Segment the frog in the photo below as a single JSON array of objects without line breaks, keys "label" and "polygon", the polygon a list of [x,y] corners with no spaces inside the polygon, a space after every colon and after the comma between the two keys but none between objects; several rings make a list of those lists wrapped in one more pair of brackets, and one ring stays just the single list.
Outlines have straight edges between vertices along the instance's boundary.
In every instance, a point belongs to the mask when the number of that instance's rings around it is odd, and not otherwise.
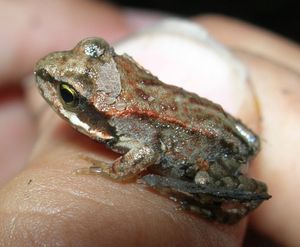
[{"label": "frog", "polygon": [[238,222],[270,197],[265,183],[248,177],[244,170],[260,150],[260,138],[238,119],[229,114],[219,105],[194,93],[163,82],[136,62],[133,58],[126,54],[118,55],[110,44],[101,37],[84,38],[72,50],[52,52],[38,61],[34,70],[37,88],[43,97],[56,113],[78,131],[96,141],[104,144],[120,156],[110,163],[92,159],[90,167],[81,168],[76,170],[78,174],[86,174],[101,175],[119,183],[137,182],[154,192],[158,193],[175,201],[178,208],[212,221],[227,224],[233,224]]}]

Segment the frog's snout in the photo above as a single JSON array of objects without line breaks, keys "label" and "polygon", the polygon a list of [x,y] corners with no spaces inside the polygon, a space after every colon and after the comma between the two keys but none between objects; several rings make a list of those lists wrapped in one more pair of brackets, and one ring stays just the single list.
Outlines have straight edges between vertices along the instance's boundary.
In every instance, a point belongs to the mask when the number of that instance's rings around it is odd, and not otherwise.
[{"label": "frog's snout", "polygon": [[50,85],[52,80],[52,78],[49,73],[48,73],[46,69],[42,68],[40,69],[36,69],[38,70],[34,71],[35,79],[37,86],[41,94],[44,96],[45,92],[46,88],[47,90]]},{"label": "frog's snout", "polygon": [[35,71],[34,70],[35,80],[36,84],[39,91],[39,92],[45,100],[49,103],[53,102],[55,99],[56,91],[54,86],[52,82],[53,82],[53,77],[49,74],[45,68],[39,68],[37,64]]},{"label": "frog's snout", "polygon": [[37,82],[45,81],[49,81],[51,80],[51,76],[49,74],[46,69],[39,69],[35,71],[34,72],[36,79]]}]

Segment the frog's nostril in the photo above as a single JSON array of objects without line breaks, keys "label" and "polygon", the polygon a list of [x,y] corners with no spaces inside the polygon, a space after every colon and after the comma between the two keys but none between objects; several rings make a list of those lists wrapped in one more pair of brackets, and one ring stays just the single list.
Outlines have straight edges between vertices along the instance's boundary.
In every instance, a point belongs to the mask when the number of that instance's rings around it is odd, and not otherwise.
[{"label": "frog's nostril", "polygon": [[44,81],[52,81],[53,79],[49,73],[48,73],[46,69],[39,69],[34,72],[34,73],[36,77],[38,77]]}]

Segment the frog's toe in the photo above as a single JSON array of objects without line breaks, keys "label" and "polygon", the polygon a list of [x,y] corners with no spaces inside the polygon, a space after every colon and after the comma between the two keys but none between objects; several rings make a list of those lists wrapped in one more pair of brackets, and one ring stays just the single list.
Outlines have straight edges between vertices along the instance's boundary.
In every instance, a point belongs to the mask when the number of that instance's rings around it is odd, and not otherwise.
[{"label": "frog's toe", "polygon": [[103,173],[103,169],[100,167],[90,166],[92,167],[87,167],[79,168],[73,171],[73,174],[80,175],[102,175]]}]

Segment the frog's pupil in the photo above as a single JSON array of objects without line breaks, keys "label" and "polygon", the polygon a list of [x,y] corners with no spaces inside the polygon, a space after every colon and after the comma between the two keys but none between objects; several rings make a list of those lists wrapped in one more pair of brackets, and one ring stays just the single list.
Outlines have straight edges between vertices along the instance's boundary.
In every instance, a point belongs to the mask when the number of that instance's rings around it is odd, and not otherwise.
[{"label": "frog's pupil", "polygon": [[69,103],[73,101],[74,99],[74,97],[72,93],[66,89],[62,89],[61,93],[62,97],[66,103]]},{"label": "frog's pupil", "polygon": [[61,84],[60,87],[60,93],[61,97],[63,100],[65,104],[70,105],[75,105],[77,100],[77,96],[75,90],[69,86],[65,84]]}]

